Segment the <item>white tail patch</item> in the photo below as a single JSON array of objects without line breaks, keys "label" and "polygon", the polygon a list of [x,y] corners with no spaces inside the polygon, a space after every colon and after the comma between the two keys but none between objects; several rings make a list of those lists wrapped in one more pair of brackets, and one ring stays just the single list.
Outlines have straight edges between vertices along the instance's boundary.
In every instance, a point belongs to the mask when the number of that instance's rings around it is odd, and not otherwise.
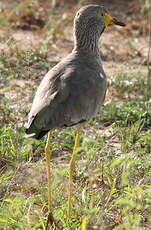
[{"label": "white tail patch", "polygon": [[24,136],[25,138],[29,138],[35,136],[37,134],[33,133],[31,134],[25,134]]}]

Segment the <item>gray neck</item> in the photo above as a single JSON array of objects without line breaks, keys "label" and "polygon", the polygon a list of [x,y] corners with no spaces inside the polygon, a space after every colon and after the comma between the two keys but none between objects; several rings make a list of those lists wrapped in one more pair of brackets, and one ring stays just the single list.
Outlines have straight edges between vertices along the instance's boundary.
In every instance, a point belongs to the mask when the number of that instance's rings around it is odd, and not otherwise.
[{"label": "gray neck", "polygon": [[75,40],[74,45],[74,50],[83,50],[93,54],[96,56],[100,57],[100,53],[98,44],[99,40],[99,34],[94,32],[93,30],[89,29],[89,31],[85,31],[77,30],[75,28],[74,32],[74,36]]}]

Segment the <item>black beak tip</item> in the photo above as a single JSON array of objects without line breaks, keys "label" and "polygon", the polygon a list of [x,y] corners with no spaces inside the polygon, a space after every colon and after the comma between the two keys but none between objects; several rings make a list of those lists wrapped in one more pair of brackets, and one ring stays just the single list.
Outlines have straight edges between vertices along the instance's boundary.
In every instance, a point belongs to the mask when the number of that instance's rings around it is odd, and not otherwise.
[{"label": "black beak tip", "polygon": [[122,27],[126,26],[126,24],[120,21],[115,18],[113,18],[113,21],[115,25],[124,26]]},{"label": "black beak tip", "polygon": [[116,24],[120,26],[124,26],[122,27],[126,26],[126,24],[122,22],[118,21]]}]

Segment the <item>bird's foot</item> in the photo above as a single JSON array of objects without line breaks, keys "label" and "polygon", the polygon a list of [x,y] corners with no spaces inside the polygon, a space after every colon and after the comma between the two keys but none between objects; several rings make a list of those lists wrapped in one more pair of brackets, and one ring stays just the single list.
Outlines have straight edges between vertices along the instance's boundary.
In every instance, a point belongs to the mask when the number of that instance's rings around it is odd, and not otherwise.
[{"label": "bird's foot", "polygon": [[55,220],[53,216],[52,212],[49,212],[47,218],[46,225],[45,226],[45,230],[51,230],[53,226],[57,227],[58,230],[63,230],[63,226],[61,225],[60,221]]},{"label": "bird's foot", "polygon": [[52,226],[54,223],[54,218],[51,212],[50,211],[47,217],[46,225],[45,226],[45,230],[50,230],[49,226]]}]

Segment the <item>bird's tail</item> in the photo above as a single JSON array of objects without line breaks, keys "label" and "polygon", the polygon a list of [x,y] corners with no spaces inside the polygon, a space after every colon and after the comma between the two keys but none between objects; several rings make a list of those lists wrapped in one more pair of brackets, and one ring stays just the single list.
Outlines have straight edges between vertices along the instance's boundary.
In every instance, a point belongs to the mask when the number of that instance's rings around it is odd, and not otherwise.
[{"label": "bird's tail", "polygon": [[33,122],[28,123],[30,122],[25,123],[25,124],[24,126],[26,135],[25,136],[26,138],[30,138],[30,137],[34,138],[38,140],[42,138],[45,134],[49,132],[49,130],[39,130],[34,124],[34,120],[31,121]]}]

